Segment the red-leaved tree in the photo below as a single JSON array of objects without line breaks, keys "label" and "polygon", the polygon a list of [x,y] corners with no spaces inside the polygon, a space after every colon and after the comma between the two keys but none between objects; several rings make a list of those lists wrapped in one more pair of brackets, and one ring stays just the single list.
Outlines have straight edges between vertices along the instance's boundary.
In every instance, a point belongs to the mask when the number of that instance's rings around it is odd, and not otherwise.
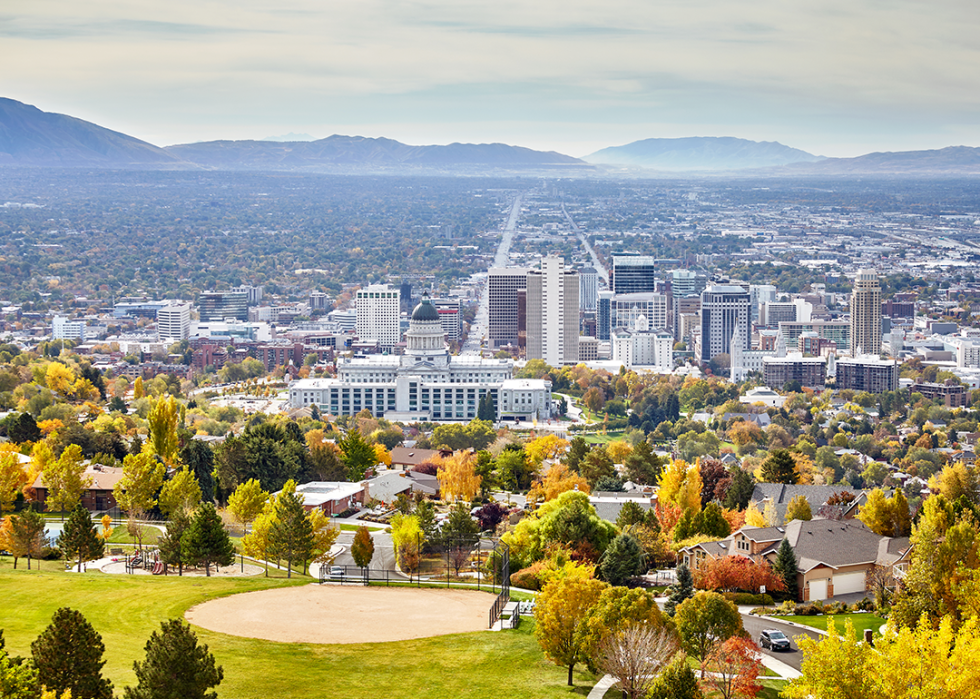
[{"label": "red-leaved tree", "polygon": [[762,687],[758,680],[762,664],[759,658],[759,647],[749,638],[734,635],[726,641],[716,644],[705,660],[706,673],[702,673],[702,690],[706,696],[715,692],[720,699],[735,699],[756,697]]},{"label": "red-leaved tree", "polygon": [[694,572],[694,586],[700,589],[716,591],[740,591],[758,593],[761,586],[765,586],[767,592],[785,591],[785,584],[780,575],[774,571],[768,563],[756,563],[743,556],[726,556],[715,559],[710,559],[704,562],[699,570]]}]

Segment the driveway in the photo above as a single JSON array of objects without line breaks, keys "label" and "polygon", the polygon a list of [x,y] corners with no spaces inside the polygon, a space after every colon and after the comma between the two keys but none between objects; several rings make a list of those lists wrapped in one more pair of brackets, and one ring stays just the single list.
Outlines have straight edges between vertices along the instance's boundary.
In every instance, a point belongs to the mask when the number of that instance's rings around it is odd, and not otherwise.
[{"label": "driveway", "polygon": [[758,644],[761,631],[768,629],[779,629],[792,641],[792,650],[787,652],[775,652],[765,649],[761,649],[763,653],[771,656],[797,670],[801,669],[802,656],[796,638],[797,636],[806,635],[818,641],[825,637],[815,630],[804,629],[771,619],[746,614],[742,614],[743,626],[752,639]]}]

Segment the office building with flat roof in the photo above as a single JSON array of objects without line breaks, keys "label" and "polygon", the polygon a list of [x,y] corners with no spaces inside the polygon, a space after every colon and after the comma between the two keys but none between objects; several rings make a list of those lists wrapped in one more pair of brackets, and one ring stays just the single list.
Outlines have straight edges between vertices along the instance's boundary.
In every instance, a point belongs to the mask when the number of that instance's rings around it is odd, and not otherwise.
[{"label": "office building with flat roof", "polygon": [[701,304],[700,361],[707,362],[720,354],[729,354],[731,350],[731,341],[737,327],[739,340],[744,350],[751,350],[750,317],[750,295],[743,287],[732,285],[714,285],[706,288],[701,295]]},{"label": "office building with flat roof", "polygon": [[629,293],[656,292],[655,258],[647,255],[615,254],[612,257],[612,269],[610,282],[611,290],[618,294]]},{"label": "office building with flat roof", "polygon": [[491,268],[488,273],[486,292],[488,296],[488,346],[491,351],[507,345],[519,346],[519,317],[523,312],[520,308],[519,292],[527,289],[528,268]]},{"label": "office building with flat roof", "polygon": [[850,303],[851,328],[849,348],[853,358],[863,354],[880,355],[882,346],[881,288],[878,276],[873,270],[860,270],[855,280]]},{"label": "office building with flat roof", "polygon": [[356,331],[359,341],[376,340],[380,349],[389,350],[399,344],[401,339],[400,318],[400,292],[398,288],[386,284],[382,285],[373,285],[360,289],[355,293]]}]

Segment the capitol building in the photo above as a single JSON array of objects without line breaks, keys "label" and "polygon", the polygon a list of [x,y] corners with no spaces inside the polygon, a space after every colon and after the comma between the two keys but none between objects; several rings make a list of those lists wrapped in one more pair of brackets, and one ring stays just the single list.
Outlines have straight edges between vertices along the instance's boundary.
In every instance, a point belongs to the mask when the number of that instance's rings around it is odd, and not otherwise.
[{"label": "capitol building", "polygon": [[337,378],[303,379],[290,383],[289,400],[292,409],[315,405],[323,415],[354,415],[365,409],[377,417],[403,422],[469,421],[476,418],[480,400],[488,394],[494,399],[497,420],[522,420],[545,419],[552,417],[551,382],[538,379],[513,379],[514,365],[511,359],[487,359],[477,356],[450,356],[445,344],[444,330],[438,313],[426,294],[413,311],[406,337],[405,355],[373,355],[338,359]]}]

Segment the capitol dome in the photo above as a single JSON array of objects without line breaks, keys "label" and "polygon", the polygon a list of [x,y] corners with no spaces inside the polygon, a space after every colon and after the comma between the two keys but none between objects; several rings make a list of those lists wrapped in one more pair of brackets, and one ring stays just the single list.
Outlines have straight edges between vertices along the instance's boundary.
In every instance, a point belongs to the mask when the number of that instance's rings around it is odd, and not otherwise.
[{"label": "capitol dome", "polygon": [[411,316],[411,321],[440,321],[438,312],[432,304],[427,293],[423,293],[421,301],[415,308]]}]

